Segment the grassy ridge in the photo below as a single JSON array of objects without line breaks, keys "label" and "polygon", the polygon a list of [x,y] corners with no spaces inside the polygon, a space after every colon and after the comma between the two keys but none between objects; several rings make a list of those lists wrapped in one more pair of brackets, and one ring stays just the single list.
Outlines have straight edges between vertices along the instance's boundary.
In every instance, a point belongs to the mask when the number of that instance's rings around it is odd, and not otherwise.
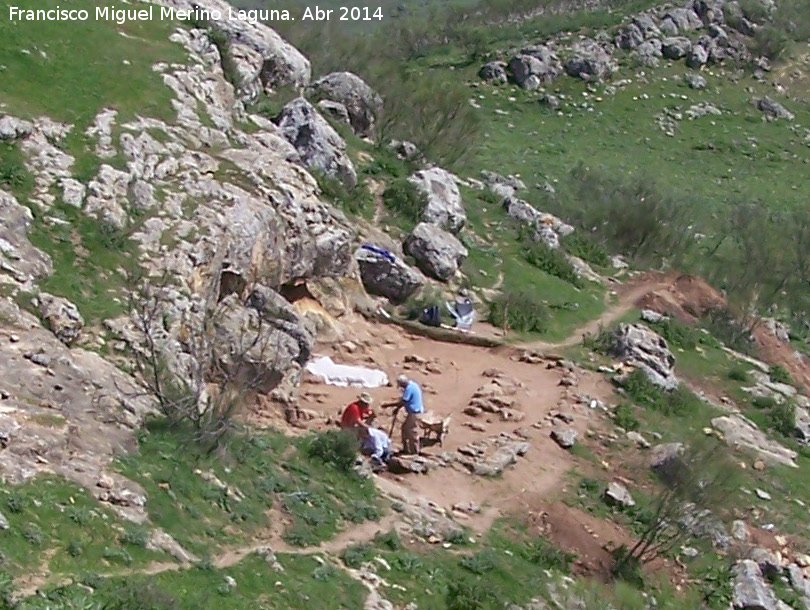
[{"label": "grassy ridge", "polygon": [[80,6],[91,12],[91,18],[84,22],[26,21],[10,22],[8,7],[13,5],[21,9],[52,9],[65,3],[54,0],[1,0],[0,5],[0,61],[3,84],[0,100],[2,111],[26,118],[46,115],[54,119],[86,126],[102,107],[117,108],[125,118],[138,114],[167,119],[174,117],[169,89],[163,85],[160,75],[152,71],[152,65],[160,61],[179,62],[185,58],[184,50],[167,39],[176,24],[161,21],[129,22],[124,25],[95,20],[95,6],[125,7],[93,0],[83,1]]}]

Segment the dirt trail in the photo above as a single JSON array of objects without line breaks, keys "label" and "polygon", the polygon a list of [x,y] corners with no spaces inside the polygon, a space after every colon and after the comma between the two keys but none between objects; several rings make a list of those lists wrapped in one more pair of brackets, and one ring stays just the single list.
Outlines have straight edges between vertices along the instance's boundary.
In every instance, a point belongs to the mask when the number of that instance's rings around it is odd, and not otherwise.
[{"label": "dirt trail", "polygon": [[[615,300],[602,314],[559,342],[532,341],[505,349],[436,341],[390,325],[379,325],[356,317],[343,323],[351,340],[319,346],[318,352],[341,362],[375,366],[385,371],[391,380],[403,370],[423,386],[427,410],[443,417],[452,417],[453,424],[446,445],[425,450],[428,455],[456,449],[481,438],[515,431],[518,427],[530,439],[531,451],[497,478],[474,477],[461,469],[440,468],[427,475],[394,476],[388,473],[376,476],[379,490],[385,498],[404,497],[429,499],[438,509],[448,511],[458,503],[473,503],[482,507],[481,514],[469,515],[461,522],[482,534],[498,516],[519,510],[527,514],[544,514],[563,547],[581,551],[595,567],[603,560],[595,540],[609,538],[620,541],[623,533],[606,527],[601,536],[594,536],[595,523],[583,525],[580,518],[561,511],[555,499],[570,468],[583,465],[571,453],[561,450],[549,437],[549,413],[554,410],[570,412],[575,420],[572,425],[581,434],[611,424],[577,401],[576,396],[585,395],[611,402],[614,389],[602,376],[581,370],[575,388],[561,388],[562,368],[520,362],[515,356],[519,350],[549,351],[578,344],[584,334],[597,332],[601,326],[608,326],[636,307],[647,304],[665,304],[684,311],[716,301],[716,293],[700,279],[673,273],[666,274],[650,272],[615,286]],[[349,545],[372,540],[377,532],[395,528],[402,517],[393,511],[377,522],[368,522],[350,527],[329,541],[309,548],[290,547],[281,537],[280,519],[272,519],[274,529],[258,534],[251,544],[221,550],[212,562],[220,570],[234,565],[266,545],[276,552],[312,555],[321,553],[342,568],[336,556]],[[499,370],[521,388],[515,398],[526,420],[520,423],[489,417],[471,418],[463,413],[475,389],[489,382],[489,372]],[[322,385],[305,376],[301,389],[300,407],[323,418],[333,417],[356,396],[357,389]],[[252,423],[290,429],[275,408],[259,409],[249,415]],[[106,575],[146,574],[150,575],[191,566],[167,561]],[[25,580],[22,591],[31,594],[50,581],[44,573]],[[394,388],[379,388],[371,391],[377,404],[395,398]],[[390,414],[380,414],[378,425],[387,431],[390,421]],[[479,333],[497,335],[497,329],[481,324]]]},{"label": "dirt trail", "polygon": [[637,306],[638,301],[648,294],[655,291],[665,289],[672,285],[672,279],[650,279],[645,277],[641,280],[618,286],[617,293],[618,301],[610,305],[599,317],[576,329],[566,338],[558,342],[535,341],[516,344],[523,349],[532,349],[544,351],[573,346],[580,342],[584,335],[597,333],[601,327],[608,326],[625,315]]}]

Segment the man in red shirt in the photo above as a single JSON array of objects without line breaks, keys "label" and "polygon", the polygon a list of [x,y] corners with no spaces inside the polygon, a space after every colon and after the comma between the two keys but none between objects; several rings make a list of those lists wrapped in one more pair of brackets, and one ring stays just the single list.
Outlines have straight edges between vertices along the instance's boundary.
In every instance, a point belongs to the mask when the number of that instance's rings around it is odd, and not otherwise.
[{"label": "man in red shirt", "polygon": [[344,429],[367,428],[370,420],[375,416],[371,408],[372,398],[368,393],[364,392],[359,396],[357,400],[349,404],[345,409],[341,418],[340,427]]}]

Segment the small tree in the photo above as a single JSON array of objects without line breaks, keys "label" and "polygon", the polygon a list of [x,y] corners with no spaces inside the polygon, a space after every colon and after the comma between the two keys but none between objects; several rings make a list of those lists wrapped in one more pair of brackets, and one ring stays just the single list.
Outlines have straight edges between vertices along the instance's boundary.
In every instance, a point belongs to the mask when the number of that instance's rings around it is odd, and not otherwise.
[{"label": "small tree", "polygon": [[160,412],[172,426],[190,426],[193,439],[206,451],[213,451],[232,427],[234,413],[253,394],[270,392],[281,379],[281,375],[268,376],[268,371],[274,370],[283,351],[281,344],[285,335],[277,330],[259,307],[243,307],[236,294],[221,300],[219,281],[214,281],[208,293],[192,297],[193,304],[178,311],[169,307],[170,300],[178,295],[167,274],[155,282],[136,276],[131,277],[129,309],[136,337],[131,343],[137,377],[156,400]]},{"label": "small tree", "polygon": [[731,490],[735,488],[736,467],[730,459],[726,450],[717,439],[707,439],[703,442],[668,460],[656,470],[662,482],[662,488],[653,500],[651,509],[644,519],[644,527],[637,542],[631,548],[621,547],[615,554],[616,562],[613,569],[614,575],[624,575],[633,572],[634,567],[648,563],[669,553],[695,534],[695,520],[704,519],[727,499]]}]

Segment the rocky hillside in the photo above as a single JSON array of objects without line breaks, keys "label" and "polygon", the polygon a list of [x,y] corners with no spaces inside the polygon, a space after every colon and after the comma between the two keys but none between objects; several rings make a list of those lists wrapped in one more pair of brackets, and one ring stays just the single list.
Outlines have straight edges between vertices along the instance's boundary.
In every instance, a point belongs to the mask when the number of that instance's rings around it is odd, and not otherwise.
[{"label": "rocky hillside", "polygon": [[[805,45],[791,43],[786,64],[758,54],[777,7],[717,2],[645,9],[599,31],[556,32],[532,43],[500,40],[485,62],[458,69],[468,93],[447,117],[393,113],[393,95],[350,71],[314,72],[309,58],[265,24],[236,21],[75,25],[2,22],[0,120],[0,607],[19,608],[609,608],[802,608],[810,606],[805,468],[810,467],[810,367],[800,305],[806,297],[806,226],[795,194],[805,192],[810,109],[806,98]],[[378,367],[392,378],[404,370],[423,384],[433,412],[452,421],[451,438],[418,458],[396,457],[385,474],[372,474],[332,424],[353,390],[318,383],[305,367],[321,354],[341,363]],[[565,178],[568,148],[589,149],[621,171],[620,142],[657,148],[650,132],[681,150],[730,150],[756,161],[761,142],[785,186],[777,195],[789,216],[734,213],[733,245],[723,240],[719,199],[684,218],[681,200],[664,192],[701,168],[744,171],[691,157],[654,187],[615,180],[584,167]],[[444,305],[462,286],[470,291],[478,314],[473,334],[422,326],[413,320],[426,305]],[[639,126],[624,101],[650,101],[660,85],[662,104],[650,125]],[[700,123],[727,131],[755,122],[758,138],[735,133],[696,149]],[[642,272],[647,265],[711,271],[725,294],[691,274]],[[748,217],[767,221],[765,234],[786,239],[770,249],[750,240]],[[223,1],[164,0],[164,7],[228,11]],[[455,130],[471,110],[480,111],[486,137]],[[451,150],[425,136],[430,132],[470,136]],[[573,23],[591,12],[557,7]],[[532,8],[519,21],[551,18]],[[745,263],[742,274],[728,272],[728,261]],[[743,110],[733,90],[756,102]],[[755,172],[756,194],[771,190]],[[690,96],[709,90],[715,101]]]}]

